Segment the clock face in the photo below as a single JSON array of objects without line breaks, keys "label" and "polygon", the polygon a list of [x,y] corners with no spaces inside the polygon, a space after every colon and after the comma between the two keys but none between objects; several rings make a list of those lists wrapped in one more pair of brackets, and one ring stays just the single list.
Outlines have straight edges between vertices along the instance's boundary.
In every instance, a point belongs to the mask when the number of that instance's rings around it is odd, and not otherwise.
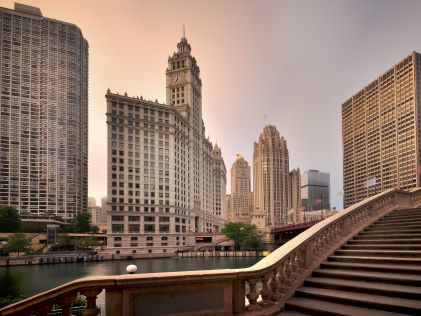
[{"label": "clock face", "polygon": [[170,84],[172,85],[179,84],[183,83],[184,80],[183,75],[182,73],[179,73],[171,75],[170,80]]}]

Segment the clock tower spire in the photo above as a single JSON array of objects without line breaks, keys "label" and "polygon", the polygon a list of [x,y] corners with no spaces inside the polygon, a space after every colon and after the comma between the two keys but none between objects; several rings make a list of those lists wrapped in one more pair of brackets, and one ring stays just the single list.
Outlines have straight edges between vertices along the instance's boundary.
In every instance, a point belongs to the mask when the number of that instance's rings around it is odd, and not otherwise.
[{"label": "clock tower spire", "polygon": [[196,60],[191,54],[191,47],[185,36],[185,26],[183,26],[183,36],[177,46],[177,52],[174,52],[173,55],[168,58],[168,66],[166,72],[166,98],[167,104],[172,105],[185,117],[196,132],[201,135],[203,133],[202,122],[201,89],[202,85],[200,77],[200,69],[197,64]]}]

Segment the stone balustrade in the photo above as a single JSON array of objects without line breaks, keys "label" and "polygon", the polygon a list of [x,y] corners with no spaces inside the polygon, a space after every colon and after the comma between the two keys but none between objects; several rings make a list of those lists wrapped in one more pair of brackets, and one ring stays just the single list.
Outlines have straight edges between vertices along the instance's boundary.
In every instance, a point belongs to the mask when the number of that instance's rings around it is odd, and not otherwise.
[{"label": "stone balustrade", "polygon": [[0,315],[47,315],[54,304],[61,304],[63,316],[71,315],[70,307],[78,294],[87,296],[87,305],[82,315],[99,315],[100,311],[96,305],[96,296],[105,289],[106,310],[107,316],[146,315],[162,314],[171,315],[277,315],[283,308],[285,301],[289,299],[307,276],[331,253],[350,238],[385,214],[398,208],[417,207],[421,204],[421,188],[408,192],[395,189],[384,192],[369,198],[313,226],[249,268],[141,274],[81,278],[56,288],[34,296],[0,310]]}]

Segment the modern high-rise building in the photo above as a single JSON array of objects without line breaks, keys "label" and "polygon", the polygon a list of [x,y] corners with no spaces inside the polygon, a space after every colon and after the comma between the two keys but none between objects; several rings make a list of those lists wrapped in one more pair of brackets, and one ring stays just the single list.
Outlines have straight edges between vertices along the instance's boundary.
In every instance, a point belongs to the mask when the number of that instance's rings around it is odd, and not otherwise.
[{"label": "modern high-rise building", "polygon": [[220,148],[209,141],[205,134],[205,128],[202,118],[202,83],[200,77],[200,71],[195,58],[191,54],[191,47],[184,36],[177,45],[178,50],[168,60],[168,67],[166,71],[166,85],[167,100],[166,104],[134,97],[107,92],[108,156],[108,194],[110,209],[108,217],[108,247],[113,253],[128,254],[140,254],[172,252],[179,248],[194,245],[194,233],[219,231],[225,222],[226,214],[226,170]]},{"label": "modern high-rise building", "polygon": [[310,169],[301,174],[301,206],[305,208],[305,211],[313,211],[326,209],[330,209],[330,177],[329,173],[321,172],[317,170]]},{"label": "modern high-rise building", "polygon": [[0,82],[0,205],[11,205],[17,209],[21,215],[39,216],[44,215],[54,215],[66,218],[73,218],[78,211],[87,210],[88,176],[88,44],[81,31],[76,25],[44,17],[38,8],[15,3],[15,10],[0,7]]},{"label": "modern high-rise building", "polygon": [[286,140],[281,137],[275,126],[267,125],[263,130],[258,143],[254,143],[253,166],[253,180],[254,211],[252,215],[252,224],[254,224],[259,228],[265,228],[273,226],[280,226],[288,222],[288,191],[289,185],[288,181],[289,171],[289,157]]},{"label": "modern high-rise building", "polygon": [[237,155],[236,159],[231,168],[231,194],[227,196],[227,220],[230,222],[240,222],[250,224],[251,220],[251,214],[253,210],[253,194],[251,191],[251,173],[249,164],[242,155]]},{"label": "modern high-rise building", "polygon": [[408,189],[420,186],[420,176],[419,169],[421,157],[420,113],[421,99],[421,57],[419,53],[413,52],[342,104],[342,127],[343,149],[344,187],[344,206],[347,207],[377,193],[392,188]]}]

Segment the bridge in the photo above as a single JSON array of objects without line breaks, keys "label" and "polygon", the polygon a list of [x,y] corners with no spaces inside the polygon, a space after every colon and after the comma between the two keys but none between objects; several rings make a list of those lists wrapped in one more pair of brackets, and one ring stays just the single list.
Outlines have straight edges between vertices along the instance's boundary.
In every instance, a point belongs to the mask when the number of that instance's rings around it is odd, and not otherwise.
[{"label": "bridge", "polygon": [[71,315],[71,305],[79,293],[87,296],[87,305],[82,315],[99,315],[100,311],[96,305],[97,294],[105,290],[106,316],[159,315],[236,315],[241,316],[276,315],[421,315],[421,188],[409,192],[396,189],[378,194],[352,206],[316,224],[283,245],[251,267],[242,269],[230,269],[92,277],[79,279],[1,309],[0,315],[48,315],[55,303],[61,306],[63,316]]},{"label": "bridge", "polygon": [[281,245],[287,242],[295,237],[310,227],[316,224],[322,220],[312,220],[314,221],[309,221],[301,223],[285,225],[284,226],[274,227],[270,229],[269,233],[271,236],[271,241],[272,239],[275,244]]}]

